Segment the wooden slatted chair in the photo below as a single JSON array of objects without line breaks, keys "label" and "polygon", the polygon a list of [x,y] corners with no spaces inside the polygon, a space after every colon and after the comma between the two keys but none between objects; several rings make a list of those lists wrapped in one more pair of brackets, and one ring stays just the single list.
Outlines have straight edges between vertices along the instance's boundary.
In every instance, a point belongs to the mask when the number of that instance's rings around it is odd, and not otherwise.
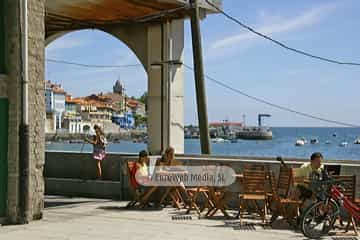
[{"label": "wooden slatted chair", "polygon": [[[250,168],[244,168],[243,175],[244,175],[243,182],[243,193],[239,194],[240,202],[239,211],[237,217],[242,218],[242,212],[246,209],[248,213],[250,209],[248,203],[252,203],[262,219],[263,223],[265,222],[266,214],[266,188],[265,190],[266,176],[264,166],[261,171],[261,167],[254,170],[250,170]],[[259,201],[264,203],[263,205],[259,205]]]},{"label": "wooden slatted chair", "polygon": [[291,226],[295,226],[296,222],[296,217],[298,217],[299,208],[302,203],[300,200],[295,200],[290,198],[290,190],[294,183],[293,173],[293,169],[282,166],[281,165],[276,189],[272,188],[274,190],[272,194],[271,204],[271,208],[272,216],[270,222],[271,224],[281,215]]},{"label": "wooden slatted chair", "polygon": [[[189,203],[187,212],[189,215],[190,211],[194,210],[199,214],[205,210],[203,209],[209,208],[209,209],[214,207],[214,205],[211,201],[209,197],[209,189],[205,187],[192,187],[185,189],[188,191],[190,199],[189,198]],[[200,204],[201,206],[200,200],[203,200],[203,203],[201,207]],[[199,199],[202,198],[204,199]]]},{"label": "wooden slatted chair", "polygon": [[268,214],[271,214],[271,208],[273,200],[273,193],[277,191],[277,183],[275,175],[273,171],[269,171],[268,176],[269,188],[270,192],[269,190],[266,194],[266,201]]},{"label": "wooden slatted chair", "polygon": [[216,212],[221,211],[225,218],[229,218],[230,217],[226,211],[228,209],[227,202],[230,193],[227,191],[227,187],[208,187],[208,193],[209,199],[208,204],[209,202],[212,206],[208,207],[208,211],[205,215],[205,216],[210,217],[214,216]]},{"label": "wooden slatted chair", "polygon": [[144,192],[140,192],[138,188],[139,188],[139,186],[136,181],[135,176],[133,173],[134,168],[136,168],[137,161],[128,161],[127,164],[127,169],[128,181],[133,194],[133,199],[127,204],[126,208],[135,207],[138,203],[140,208],[141,208],[145,207],[148,203],[151,195],[157,190],[157,186],[152,187],[146,191]]},{"label": "wooden slatted chair", "polygon": [[244,164],[243,169],[243,171],[265,171],[266,169],[264,164]]}]

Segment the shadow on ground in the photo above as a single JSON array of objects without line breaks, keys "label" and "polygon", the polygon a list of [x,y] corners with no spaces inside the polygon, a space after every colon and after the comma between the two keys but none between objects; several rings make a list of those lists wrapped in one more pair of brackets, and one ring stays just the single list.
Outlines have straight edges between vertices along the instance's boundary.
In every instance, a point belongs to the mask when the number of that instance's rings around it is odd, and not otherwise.
[{"label": "shadow on ground", "polygon": [[71,201],[73,202],[67,201],[46,201],[44,202],[44,206],[45,210],[47,208],[51,208],[67,206],[82,204],[87,203],[93,203],[93,201]]},{"label": "shadow on ground", "polygon": [[136,207],[131,207],[131,208],[124,206],[101,206],[96,208],[99,209],[109,211],[130,211],[145,212],[158,211],[162,211],[163,209],[164,208],[147,207],[142,208]]}]

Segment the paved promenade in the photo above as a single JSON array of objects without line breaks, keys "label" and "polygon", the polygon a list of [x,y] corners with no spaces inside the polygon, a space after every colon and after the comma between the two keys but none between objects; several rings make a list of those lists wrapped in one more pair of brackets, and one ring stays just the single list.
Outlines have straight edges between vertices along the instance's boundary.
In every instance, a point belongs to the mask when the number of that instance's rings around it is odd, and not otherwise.
[{"label": "paved promenade", "polygon": [[[46,207],[44,219],[40,221],[36,221],[24,226],[4,226],[0,227],[0,240],[40,240],[44,239],[57,240],[93,240],[97,239],[106,240],[133,240],[170,239],[175,240],[179,239],[200,240],[222,239],[226,240],[237,239],[304,239],[303,234],[287,229],[286,225],[280,223],[272,229],[263,227],[259,224],[252,225],[245,227],[240,227],[239,220],[225,220],[220,216],[216,216],[212,219],[198,219],[197,215],[192,215],[190,220],[184,217],[185,210],[179,211],[171,208],[142,210],[126,209],[124,207],[127,203],[108,200],[102,200],[78,198],[68,198],[47,196],[46,199]],[[341,236],[337,235],[336,237],[328,237],[325,239],[335,239]],[[181,217],[185,219],[180,220],[175,219]]]}]

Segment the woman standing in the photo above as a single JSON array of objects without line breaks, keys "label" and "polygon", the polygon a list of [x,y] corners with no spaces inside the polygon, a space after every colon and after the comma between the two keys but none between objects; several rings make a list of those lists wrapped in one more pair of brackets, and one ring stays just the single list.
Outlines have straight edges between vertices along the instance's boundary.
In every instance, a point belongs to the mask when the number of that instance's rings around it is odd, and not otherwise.
[{"label": "woman standing", "polygon": [[106,146],[107,142],[105,136],[105,135],[100,127],[101,126],[95,125],[94,128],[96,134],[93,138],[93,140],[87,139],[85,139],[85,141],[93,145],[93,157],[97,162],[97,179],[101,179],[102,177],[102,168],[101,164],[102,160],[104,160],[106,156]]}]

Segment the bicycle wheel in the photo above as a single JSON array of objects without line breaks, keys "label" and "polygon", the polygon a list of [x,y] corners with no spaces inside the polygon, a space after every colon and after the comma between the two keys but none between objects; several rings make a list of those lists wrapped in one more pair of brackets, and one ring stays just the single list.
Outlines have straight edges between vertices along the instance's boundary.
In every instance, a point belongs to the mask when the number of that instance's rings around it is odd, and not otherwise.
[{"label": "bicycle wheel", "polygon": [[327,234],[332,228],[339,214],[339,206],[333,201],[331,200],[327,202],[325,201],[320,201],[313,204],[308,207],[304,212],[301,218],[300,225],[301,230],[304,235],[309,238],[315,239]]}]

